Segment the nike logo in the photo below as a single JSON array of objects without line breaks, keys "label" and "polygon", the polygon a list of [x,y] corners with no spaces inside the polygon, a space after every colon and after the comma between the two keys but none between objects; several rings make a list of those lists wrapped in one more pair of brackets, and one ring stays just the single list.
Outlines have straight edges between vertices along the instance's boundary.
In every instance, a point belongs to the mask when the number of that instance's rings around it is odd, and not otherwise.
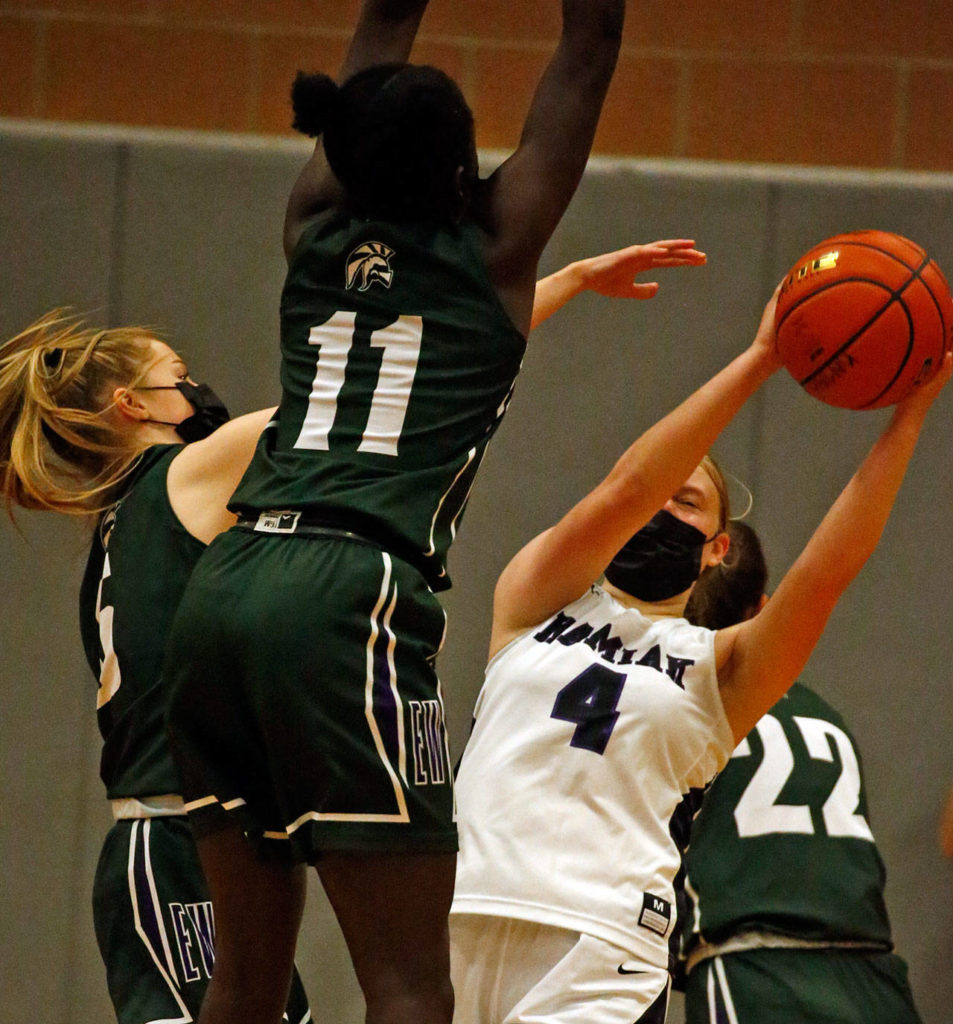
[{"label": "nike logo", "polygon": [[647,972],[640,970],[631,970],[625,969],[624,965],[620,965],[617,969],[620,975],[632,975],[641,974]]}]

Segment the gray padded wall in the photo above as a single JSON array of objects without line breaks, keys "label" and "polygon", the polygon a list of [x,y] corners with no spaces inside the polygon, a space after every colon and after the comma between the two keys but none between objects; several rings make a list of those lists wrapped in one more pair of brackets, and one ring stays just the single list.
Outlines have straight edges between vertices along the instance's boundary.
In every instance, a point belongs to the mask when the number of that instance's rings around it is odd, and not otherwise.
[{"label": "gray padded wall", "polygon": [[[521,544],[550,523],[606,471],[628,442],[748,342],[772,284],[807,245],[839,230],[873,225],[909,234],[953,270],[953,178],[807,172],[734,166],[595,161],[543,261],[546,272],[571,259],[635,241],[690,235],[710,254],[708,268],[662,272],[660,295],[649,303],[619,303],[584,295],[533,336],[511,410],[488,455],[449,566],[457,584],[446,599],[451,628],[441,664],[455,752],[460,751],[482,671],[490,597],[497,573]],[[284,199],[309,147],[293,143],[198,135],[94,131],[0,120],[0,257],[3,270],[0,335],[6,337],[53,304],[73,304],[106,323],[143,322],[159,326],[239,413],[276,400],[277,302],[283,271],[279,234]],[[110,1011],[90,922],[88,890],[108,816],[95,774],[98,751],[92,693],[75,626],[75,594],[83,559],[83,530],[26,513],[20,535],[1,523],[0,731],[3,771],[0,829],[0,1024],[28,1019],[70,1024],[109,1019]],[[953,1000],[953,984],[944,953],[953,943],[949,865],[941,860],[934,840],[939,803],[949,780],[953,708],[945,672],[951,651],[949,444],[953,395],[935,410],[882,546],[843,602],[805,674],[845,712],[865,755],[874,827],[889,870],[888,902],[926,1024],[944,1023]],[[756,493],[752,522],[761,529],[777,581],[875,434],[884,416],[833,411],[808,398],[782,373],[750,403],[720,441],[717,454]],[[343,945],[315,881],[298,959],[320,1018],[355,1024],[362,1019],[361,1003]]]},{"label": "gray padded wall", "polygon": [[[96,774],[98,751],[88,669],[83,664],[76,626],[75,602],[86,542],[81,531],[43,517],[23,516],[21,539],[3,522],[0,657],[0,753],[3,769],[0,821],[0,937],[3,953],[0,963],[0,1016],[6,1023],[31,1017],[58,1022],[103,1019],[102,971],[92,936],[88,893],[106,815]],[[4,134],[0,143],[0,240],[4,281],[0,305],[0,328],[5,338],[41,311],[60,303],[108,312],[116,243],[117,157],[115,145],[92,139],[72,150],[61,141]]]}]

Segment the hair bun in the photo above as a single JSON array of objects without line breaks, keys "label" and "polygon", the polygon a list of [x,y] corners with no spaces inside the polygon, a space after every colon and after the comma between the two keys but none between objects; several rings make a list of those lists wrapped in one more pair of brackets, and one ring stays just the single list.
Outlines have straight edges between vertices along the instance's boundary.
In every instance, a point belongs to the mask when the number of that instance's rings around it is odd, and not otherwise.
[{"label": "hair bun", "polygon": [[325,74],[308,74],[299,71],[292,86],[291,97],[294,116],[292,124],[293,129],[305,135],[315,138],[322,134],[339,109],[340,101],[340,89],[334,80]]}]

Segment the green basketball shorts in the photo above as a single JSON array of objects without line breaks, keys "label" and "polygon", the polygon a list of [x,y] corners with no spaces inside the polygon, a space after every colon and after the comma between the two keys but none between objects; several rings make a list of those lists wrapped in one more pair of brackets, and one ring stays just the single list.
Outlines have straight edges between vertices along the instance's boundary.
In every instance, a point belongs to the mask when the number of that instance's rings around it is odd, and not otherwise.
[{"label": "green basketball shorts", "polygon": [[[108,988],[119,1024],[145,1024],[195,1021],[212,971],[214,955],[214,915],[189,824],[184,816],[119,820],[108,833],[99,860],[93,887],[94,924],[97,940],[106,969]],[[296,971],[285,1018],[293,1024],[302,1024],[310,1018],[306,996]]]},{"label": "green basketball shorts", "polygon": [[687,977],[685,992],[686,1024],[833,1024],[921,1024],[908,983],[906,963],[896,954],[829,949],[754,949],[713,957],[699,962]]},{"label": "green basketball shorts", "polygon": [[223,827],[230,815],[267,852],[312,862],[324,851],[453,853],[457,848],[452,781],[442,699],[434,664],[446,628],[443,610],[417,569],[368,542],[338,537],[272,536],[234,529],[218,537],[200,559],[182,601],[170,636],[165,676],[170,696],[169,733],[189,813],[198,836]]}]

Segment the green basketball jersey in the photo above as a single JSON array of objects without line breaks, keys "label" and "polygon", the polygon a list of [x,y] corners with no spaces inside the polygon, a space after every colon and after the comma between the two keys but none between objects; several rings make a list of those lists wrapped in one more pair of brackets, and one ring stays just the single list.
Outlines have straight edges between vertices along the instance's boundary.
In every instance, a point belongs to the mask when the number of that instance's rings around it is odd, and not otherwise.
[{"label": "green basketball jersey", "polygon": [[687,894],[694,902],[693,915],[685,921],[689,947],[701,938],[717,944],[735,933],[751,930],[770,931],[808,940],[867,942],[891,948],[890,928],[884,900],[885,869],[870,830],[859,755],[842,717],[810,688],[796,683],[737,747],[725,768],[710,786],[693,826],[687,860]]},{"label": "green basketball jersey", "polygon": [[292,258],[281,300],[282,399],[276,420],[264,431],[254,458],[229,507],[252,517],[271,510],[301,510],[325,523],[362,533],[421,567],[436,590],[449,587],[444,562],[488,442],[505,412],[526,343],[504,310],[488,275],[476,226],[469,223],[456,226],[366,221],[335,210],[309,227]]},{"label": "green basketball jersey", "polygon": [[80,626],[87,659],[98,681],[97,714],[103,745],[100,773],[110,799],[178,793],[180,788],[167,746],[164,721],[164,700],[158,683],[170,624],[194,565],[205,546],[185,530],[171,508],[166,488],[167,472],[172,459],[181,451],[182,445],[159,445],[145,451],[119,501],[102,516],[92,545],[80,594]]}]

